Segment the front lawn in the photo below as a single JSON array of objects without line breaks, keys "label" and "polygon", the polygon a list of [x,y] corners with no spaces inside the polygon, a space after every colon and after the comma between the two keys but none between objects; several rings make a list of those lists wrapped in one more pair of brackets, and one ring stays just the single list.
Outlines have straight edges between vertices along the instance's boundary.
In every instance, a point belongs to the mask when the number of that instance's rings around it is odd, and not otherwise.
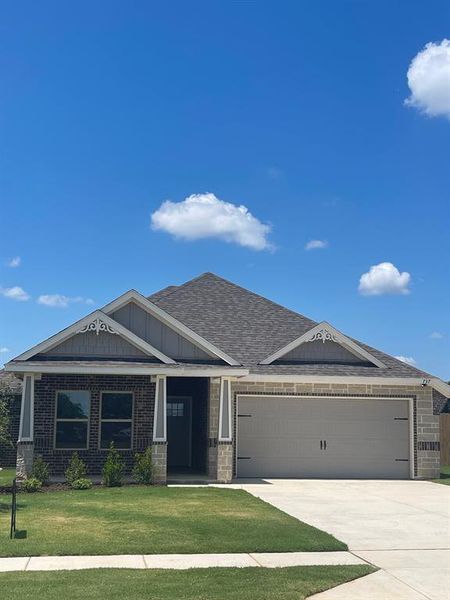
[{"label": "front lawn", "polygon": [[183,571],[151,570],[146,571],[118,569],[48,572],[14,572],[0,574],[0,589],[7,590],[8,600],[34,600],[39,597],[48,600],[96,600],[101,597],[111,600],[303,600],[311,595],[373,572],[373,568],[367,565],[347,566],[291,567],[280,569],[246,568],[239,569],[229,568],[192,569]]},{"label": "front lawn", "polygon": [[12,482],[15,477],[15,469],[13,468],[2,468],[0,471],[0,487],[3,486],[8,486],[12,485]]},{"label": "front lawn", "polygon": [[438,483],[446,485],[450,485],[450,466],[441,466],[441,468],[440,479],[434,480],[437,484]]},{"label": "front lawn", "polygon": [[84,491],[57,491],[18,495],[17,538],[9,541],[9,496],[0,496],[0,556],[109,554],[202,553],[311,551],[346,550],[346,545],[328,534],[299,521],[242,490],[211,488],[180,488],[127,486],[120,488],[106,488],[98,487]]}]

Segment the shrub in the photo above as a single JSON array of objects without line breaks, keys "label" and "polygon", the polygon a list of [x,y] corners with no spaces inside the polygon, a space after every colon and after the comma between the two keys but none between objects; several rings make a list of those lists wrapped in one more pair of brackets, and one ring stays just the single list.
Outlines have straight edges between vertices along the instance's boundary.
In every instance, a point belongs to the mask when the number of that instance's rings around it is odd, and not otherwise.
[{"label": "shrub", "polygon": [[122,485],[123,473],[123,460],[118,450],[114,447],[114,443],[111,442],[107,457],[103,469],[103,484],[108,487],[118,487]]},{"label": "shrub", "polygon": [[49,468],[47,463],[43,460],[42,456],[37,455],[34,460],[31,474],[31,478],[40,481],[43,486],[47,485],[49,480]]},{"label": "shrub", "polygon": [[42,482],[38,479],[34,477],[30,477],[23,482],[22,486],[25,492],[32,493],[37,492],[42,486]]},{"label": "shrub", "polygon": [[77,452],[73,452],[69,465],[65,472],[65,476],[67,481],[71,484],[76,480],[85,479],[87,474],[86,466],[83,460],[79,456]]},{"label": "shrub", "polygon": [[152,450],[150,446],[142,453],[135,455],[135,462],[132,473],[134,478],[136,482],[140,484],[144,484],[148,485],[152,483]]},{"label": "shrub", "polygon": [[72,489],[80,490],[84,490],[89,489],[92,487],[92,482],[90,479],[86,478],[81,478],[75,480],[71,482],[71,485]]}]

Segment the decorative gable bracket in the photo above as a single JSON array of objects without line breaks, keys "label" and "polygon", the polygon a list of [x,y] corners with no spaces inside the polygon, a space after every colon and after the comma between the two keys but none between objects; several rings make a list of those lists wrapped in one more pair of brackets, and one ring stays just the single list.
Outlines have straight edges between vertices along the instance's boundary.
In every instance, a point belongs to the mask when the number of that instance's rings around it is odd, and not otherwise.
[{"label": "decorative gable bracket", "polygon": [[118,334],[118,332],[110,325],[106,323],[101,319],[97,317],[90,322],[86,324],[81,328],[76,331],[76,333],[82,333],[95,332],[97,336],[102,332],[113,334]]},{"label": "decorative gable bracket", "polygon": [[322,341],[324,343],[328,341],[339,343],[337,338],[335,334],[330,330],[324,327],[319,330],[314,332],[309,338],[305,339],[305,343],[306,342]]}]

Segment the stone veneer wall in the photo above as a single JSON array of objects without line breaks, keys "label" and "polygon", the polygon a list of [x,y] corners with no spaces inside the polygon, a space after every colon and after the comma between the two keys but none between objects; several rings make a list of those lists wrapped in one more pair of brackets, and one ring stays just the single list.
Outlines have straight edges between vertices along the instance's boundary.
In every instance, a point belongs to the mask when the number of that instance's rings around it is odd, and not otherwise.
[{"label": "stone veneer wall", "polygon": [[221,442],[218,440],[219,434],[219,416],[220,394],[220,379],[211,377],[210,381],[209,400],[208,423],[208,446],[207,467],[208,477],[213,480],[223,483],[229,483],[233,476],[233,442]]},{"label": "stone veneer wall", "polygon": [[167,480],[167,442],[154,442],[152,448],[153,481],[154,483],[159,484],[165,484]]},{"label": "stone veneer wall", "polygon": [[207,458],[207,473],[209,478],[215,480],[217,477],[218,444],[219,405],[220,399],[220,379],[211,377],[209,387],[208,415],[207,438],[208,436]]},{"label": "stone veneer wall", "polygon": [[[428,386],[390,386],[386,385],[318,384],[267,382],[242,382],[238,380],[232,383],[232,392],[235,408],[233,412],[234,424],[234,440],[236,440],[236,395],[244,393],[255,394],[269,393],[270,394],[334,396],[344,396],[391,397],[395,398],[410,397],[414,398],[414,478],[439,478],[440,466],[439,417],[433,412],[433,389]],[[234,454],[233,461],[234,475],[236,472],[236,445],[234,441]]]},{"label": "stone veneer wall", "polygon": [[91,398],[88,449],[77,451],[80,457],[86,462],[89,475],[100,475],[108,451],[99,449],[100,421],[100,395],[102,391],[129,391],[134,393],[133,443],[131,450],[120,450],[125,462],[125,474],[130,474],[134,460],[134,454],[152,445],[152,438],[155,392],[155,384],[151,382],[150,376],[106,375],[69,375],[43,374],[40,380],[35,380],[34,417],[34,454],[40,454],[49,463],[51,476],[62,476],[74,451],[54,449],[54,439],[56,392],[66,390],[89,390]]}]

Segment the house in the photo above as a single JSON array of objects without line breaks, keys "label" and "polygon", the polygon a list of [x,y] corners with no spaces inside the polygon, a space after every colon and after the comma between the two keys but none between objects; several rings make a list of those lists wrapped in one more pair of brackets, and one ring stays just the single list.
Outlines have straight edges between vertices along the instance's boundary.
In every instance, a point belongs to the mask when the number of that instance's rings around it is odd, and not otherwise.
[{"label": "house", "polygon": [[182,285],[168,287],[146,298],[133,289],[7,363],[6,369],[23,378],[23,386],[18,454],[18,473],[26,475],[37,452],[49,463],[54,476],[62,475],[74,449],[86,461],[90,474],[100,473],[111,440],[123,454],[127,470],[131,468],[134,454],[152,445],[155,477],[161,483],[169,476],[203,474],[211,480],[228,482],[234,477],[431,478],[439,475],[439,411],[450,394],[450,386],[433,376],[351,338],[325,322],[318,323],[208,272]]}]

